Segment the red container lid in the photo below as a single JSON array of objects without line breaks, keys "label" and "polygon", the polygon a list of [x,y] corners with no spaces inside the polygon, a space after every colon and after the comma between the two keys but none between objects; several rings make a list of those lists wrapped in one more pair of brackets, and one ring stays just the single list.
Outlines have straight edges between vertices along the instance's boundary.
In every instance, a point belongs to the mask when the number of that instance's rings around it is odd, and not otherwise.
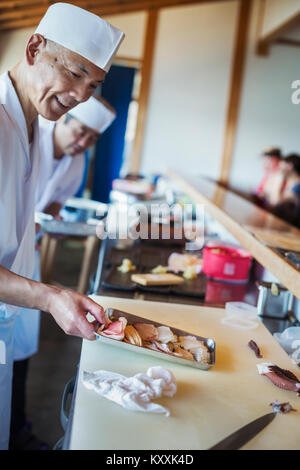
[{"label": "red container lid", "polygon": [[251,254],[242,248],[237,248],[220,245],[207,245],[204,249],[204,251],[209,251],[210,253],[223,258],[241,258],[252,259]]},{"label": "red container lid", "polygon": [[238,282],[247,282],[252,257],[247,251],[242,248],[239,248],[214,244],[205,247],[203,251],[203,271],[207,276],[218,280]]}]

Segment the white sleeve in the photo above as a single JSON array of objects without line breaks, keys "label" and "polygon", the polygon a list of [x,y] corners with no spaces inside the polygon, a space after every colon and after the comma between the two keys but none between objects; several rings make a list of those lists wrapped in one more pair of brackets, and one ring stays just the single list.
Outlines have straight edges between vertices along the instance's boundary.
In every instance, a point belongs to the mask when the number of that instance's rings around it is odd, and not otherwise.
[{"label": "white sleeve", "polygon": [[57,202],[63,205],[67,199],[74,196],[78,190],[82,181],[84,170],[84,162],[85,164],[84,154],[80,154],[72,158],[72,162],[67,173],[62,181],[60,186],[55,192],[53,196],[53,202]]}]

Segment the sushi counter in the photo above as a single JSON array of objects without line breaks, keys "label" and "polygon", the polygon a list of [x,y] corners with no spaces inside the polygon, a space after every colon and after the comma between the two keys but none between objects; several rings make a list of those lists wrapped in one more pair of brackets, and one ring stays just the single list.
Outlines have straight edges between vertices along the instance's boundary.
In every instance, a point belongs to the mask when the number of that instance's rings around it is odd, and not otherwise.
[{"label": "sushi counter", "polygon": [[[190,334],[215,339],[215,364],[206,370],[185,366],[169,361],[124,349],[97,340],[93,342],[83,341],[81,356],[72,406],[64,442],[64,449],[95,449],[114,450],[162,449],[201,450],[208,449],[229,434],[250,421],[273,410],[270,405],[274,401],[289,402],[297,410],[299,399],[295,393],[275,387],[268,379],[258,373],[257,364],[272,362],[299,375],[299,368],[292,364],[289,357],[261,322],[257,319],[257,326],[251,330],[236,329],[222,321],[226,317],[224,309],[187,305],[97,296],[93,298],[103,306],[117,309],[184,330]],[[158,366],[166,367],[176,377],[177,391],[172,398],[164,396],[155,401],[169,410],[170,416],[129,410],[99,395],[83,385],[84,373],[102,370],[107,370],[130,377]],[[267,428],[247,444],[243,449],[300,449],[299,411],[286,414],[279,414]],[[262,358],[258,359],[247,344],[253,339],[261,348]]]},{"label": "sushi counter", "polygon": [[[202,264],[203,260],[201,253],[197,255],[188,253],[183,254],[180,248],[173,245],[160,245],[158,250],[157,244],[135,242],[134,244],[126,244],[120,247],[116,241],[107,240],[100,248],[98,266],[92,286],[92,293],[97,295],[132,299],[174,303],[188,305],[196,305],[220,308],[225,308],[227,302],[241,302],[256,306],[261,296],[260,291],[263,287],[258,285],[257,279],[264,271],[260,265],[254,262],[250,271],[247,282],[240,283],[232,282],[221,282],[209,277],[204,274],[202,269],[196,276],[189,279],[184,278],[184,282],[178,285],[143,285],[131,280],[135,273],[151,273],[158,268],[168,268],[168,261],[172,264],[178,263],[179,269],[181,263],[196,259]],[[264,315],[261,319],[267,328],[272,332],[282,331],[292,324],[284,311],[280,309],[276,315]],[[123,260],[128,260],[135,266],[135,271],[121,272]],[[283,291],[283,310],[285,302],[284,297],[287,293]],[[271,285],[271,283],[264,283],[259,280],[259,284]],[[266,289],[268,293],[271,289]]]},{"label": "sushi counter", "polygon": [[183,191],[196,203],[204,204],[206,210],[230,232],[241,245],[245,249],[266,269],[272,273],[296,298],[300,300],[300,276],[299,265],[290,255],[299,255],[300,249],[300,230],[275,216],[269,212],[257,206],[250,201],[240,196],[216,183],[203,178],[179,175],[173,172],[169,175],[178,187]]},{"label": "sushi counter", "polygon": [[[227,195],[207,181],[197,187],[196,182],[173,175],[174,180],[194,201],[204,203],[205,209],[232,233],[240,245],[239,257],[246,267],[247,255],[253,257],[253,262],[242,275],[249,277],[247,282],[223,282],[208,275],[204,251],[191,253],[172,243],[122,242],[106,239],[101,242],[97,269],[92,281],[90,296],[108,311],[120,312],[108,319],[107,326],[99,328],[96,341],[83,341],[79,367],[71,386],[66,387],[62,408],[62,418],[65,434],[62,444],[63,449],[144,450],[158,449],[207,450],[247,423],[274,410],[274,406],[284,405],[271,424],[240,448],[247,450],[258,449],[299,450],[300,435],[299,418],[299,369],[272,334],[297,324],[297,318],[291,312],[295,298],[299,298],[299,268],[286,258],[282,246],[271,246],[247,228],[254,225],[256,207],[249,206],[248,219],[242,199],[230,194],[235,206],[240,204],[243,223],[235,218],[241,211],[228,211],[224,205]],[[150,400],[140,399],[139,390],[129,388],[134,384],[150,384],[160,375],[168,374],[168,393],[152,394]],[[266,224],[270,231],[285,228],[289,233],[289,241],[297,239],[297,230],[283,224],[257,207],[260,225]],[[268,312],[264,303],[266,292],[283,301],[277,312],[275,307]],[[275,282],[265,283],[257,274],[265,269],[274,275]],[[229,254],[212,244],[207,244],[208,256]],[[68,394],[73,394],[70,410],[66,409]],[[230,263],[225,274],[230,277],[233,272]],[[106,386],[101,385],[104,375]]]}]

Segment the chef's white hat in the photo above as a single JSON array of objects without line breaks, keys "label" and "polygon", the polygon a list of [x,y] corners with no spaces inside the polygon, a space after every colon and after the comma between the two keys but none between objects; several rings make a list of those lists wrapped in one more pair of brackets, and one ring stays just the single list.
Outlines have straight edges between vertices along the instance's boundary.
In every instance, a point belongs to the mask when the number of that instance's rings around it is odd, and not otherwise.
[{"label": "chef's white hat", "polygon": [[61,3],[55,3],[49,7],[46,13],[39,24],[35,32],[45,37],[84,57],[97,66],[108,72],[114,57],[124,37],[124,33],[113,26],[109,23],[93,13],[71,4]]},{"label": "chef's white hat", "polygon": [[114,120],[116,116],[115,112],[104,100],[98,99],[93,96],[91,96],[88,100],[78,105],[71,110],[69,114],[90,128],[101,134],[111,125]]}]

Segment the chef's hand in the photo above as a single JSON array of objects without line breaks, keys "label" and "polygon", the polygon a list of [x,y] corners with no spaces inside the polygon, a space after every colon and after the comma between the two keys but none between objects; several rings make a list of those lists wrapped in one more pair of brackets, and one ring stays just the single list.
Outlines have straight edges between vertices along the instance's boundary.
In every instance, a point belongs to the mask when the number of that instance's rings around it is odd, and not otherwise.
[{"label": "chef's hand", "polygon": [[[50,312],[57,323],[63,330],[67,334],[81,337],[90,340],[96,340],[95,334],[96,326],[100,323],[105,325],[105,317],[103,308],[89,298],[76,292],[51,286],[53,289],[49,297],[47,311]],[[86,317],[88,311],[95,319],[95,321],[89,322]]]}]

